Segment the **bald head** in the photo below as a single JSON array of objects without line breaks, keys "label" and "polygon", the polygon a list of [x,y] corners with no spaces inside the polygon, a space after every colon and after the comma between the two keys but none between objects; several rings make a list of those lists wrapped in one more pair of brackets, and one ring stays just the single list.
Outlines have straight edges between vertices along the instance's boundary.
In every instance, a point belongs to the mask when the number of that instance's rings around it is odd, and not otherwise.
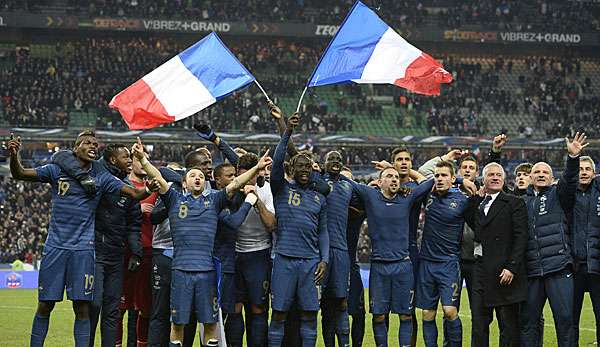
[{"label": "bald head", "polygon": [[535,190],[538,191],[548,186],[552,185],[554,177],[553,176],[553,171],[551,166],[545,162],[537,162],[532,168],[530,176],[531,178],[532,184]]}]

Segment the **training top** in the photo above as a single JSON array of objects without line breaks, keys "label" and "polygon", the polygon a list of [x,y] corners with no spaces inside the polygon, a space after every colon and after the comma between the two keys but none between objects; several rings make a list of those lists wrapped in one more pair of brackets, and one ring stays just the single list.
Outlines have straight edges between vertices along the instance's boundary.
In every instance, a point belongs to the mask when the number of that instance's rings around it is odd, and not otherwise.
[{"label": "training top", "polygon": [[457,188],[451,188],[445,195],[441,196],[436,193],[432,193],[427,200],[425,210],[425,220],[421,245],[421,251],[420,255],[422,259],[440,262],[460,259],[462,237],[467,210],[469,206],[469,199]]},{"label": "training top", "polygon": [[[272,239],[271,232],[265,228],[265,227],[256,208],[251,208],[245,220],[238,230],[235,248],[236,252],[244,253],[258,251],[271,248]],[[275,209],[273,203],[273,196],[271,192],[271,188],[269,182],[265,182],[262,187],[256,187],[257,195],[259,199],[271,213],[275,213]]]},{"label": "training top", "polygon": [[217,230],[218,216],[222,209],[226,207],[227,199],[226,189],[213,191],[209,194],[194,198],[191,194],[179,192],[171,186],[166,193],[161,196],[169,212],[169,220],[174,249],[172,269],[187,271],[213,271],[214,267],[212,257],[215,237]]},{"label": "training top", "polygon": [[408,249],[409,243],[408,243],[410,227],[409,219],[412,205],[429,192],[432,188],[434,182],[432,178],[414,187],[406,197],[398,193],[391,199],[387,199],[380,190],[372,187],[349,180],[353,186],[354,190],[360,197],[363,201],[369,225],[369,235],[372,247],[371,260],[386,262],[397,261],[407,259],[409,255]]},{"label": "training top", "polygon": [[79,182],[67,175],[55,164],[50,164],[35,168],[38,182],[51,183],[52,189],[52,209],[46,245],[57,248],[75,250],[94,250],[95,213],[103,194],[111,194],[120,192],[124,183],[105,170],[100,170],[98,164],[92,163],[88,172],[90,176],[95,178],[97,187],[95,196],[88,195]]},{"label": "training top", "polygon": [[290,257],[310,259],[318,258],[325,262],[329,262],[329,235],[327,229],[327,216],[326,199],[324,195],[310,188],[310,185],[304,187],[293,181],[289,183],[284,177],[284,161],[287,146],[291,133],[287,130],[282,136],[274,154],[271,175],[271,187],[277,219],[277,241],[274,248],[275,253]]}]

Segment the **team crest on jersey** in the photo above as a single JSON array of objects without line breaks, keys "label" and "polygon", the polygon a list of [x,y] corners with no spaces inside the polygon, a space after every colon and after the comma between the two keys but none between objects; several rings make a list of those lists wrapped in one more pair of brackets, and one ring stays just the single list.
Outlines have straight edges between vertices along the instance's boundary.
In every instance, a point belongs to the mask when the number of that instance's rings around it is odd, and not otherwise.
[{"label": "team crest on jersey", "polygon": [[318,195],[316,195],[315,194],[314,199],[316,202],[320,202],[320,199]]},{"label": "team crest on jersey", "polygon": [[118,206],[122,208],[125,207],[125,204],[127,200],[127,197],[121,197],[117,203]]},{"label": "team crest on jersey", "polygon": [[208,208],[210,204],[211,203],[207,200],[204,201],[204,205],[207,209]]},{"label": "team crest on jersey", "polygon": [[458,202],[455,200],[454,200],[450,202],[449,207],[453,209],[456,209],[458,206]]}]

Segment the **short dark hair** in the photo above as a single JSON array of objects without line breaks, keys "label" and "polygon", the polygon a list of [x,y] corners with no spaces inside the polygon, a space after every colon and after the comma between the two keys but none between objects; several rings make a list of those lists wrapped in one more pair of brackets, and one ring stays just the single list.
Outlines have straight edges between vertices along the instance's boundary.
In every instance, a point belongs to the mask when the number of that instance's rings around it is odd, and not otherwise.
[{"label": "short dark hair", "polygon": [[514,171],[515,175],[515,177],[518,172],[525,172],[526,174],[530,174],[532,170],[533,164],[526,162],[527,163],[522,163],[517,166]]},{"label": "short dark hair", "polygon": [[225,162],[224,162],[215,167],[213,171],[213,174],[215,178],[217,177],[221,177],[221,176],[226,168],[235,168],[231,163]]},{"label": "short dark hair", "polygon": [[460,161],[460,166],[462,166],[462,163],[466,161],[471,161],[475,163],[477,170],[479,167],[479,165],[477,160],[474,156],[470,155],[469,155],[465,157]]},{"label": "short dark hair", "polygon": [[186,179],[189,172],[193,170],[198,170],[202,173],[206,180],[206,175],[205,177],[204,173],[200,167],[194,166],[192,167],[186,168],[186,169],[183,176],[182,175],[182,180],[184,180]]},{"label": "short dark hair", "polygon": [[293,170],[293,168],[296,162],[300,157],[304,157],[305,158],[310,162],[313,160],[309,154],[305,152],[300,152],[292,157],[290,160],[289,165],[290,163],[290,169]]},{"label": "short dark hair", "polygon": [[95,131],[92,129],[84,129],[83,131],[78,134],[75,143],[75,147],[79,146],[85,137],[96,137]]},{"label": "short dark hair", "polygon": [[196,150],[193,150],[185,155],[184,160],[184,164],[186,168],[191,167],[197,166],[201,160],[200,158],[203,157],[207,157],[205,158],[213,159],[208,156],[204,152]]},{"label": "short dark hair", "polygon": [[118,144],[110,144],[104,149],[103,158],[108,161],[111,158],[116,158],[118,155],[119,150],[123,149],[127,149],[128,148],[124,144],[120,144],[116,143]]},{"label": "short dark hair", "polygon": [[408,148],[406,146],[402,145],[402,146],[397,147],[393,150],[391,154],[390,161],[392,163],[392,165],[395,160],[396,155],[403,152],[407,152],[412,161],[412,155]]},{"label": "short dark hair", "polygon": [[448,168],[450,172],[451,176],[455,176],[455,170],[454,165],[453,163],[448,161],[443,160],[439,162],[438,162],[435,167],[438,168]]},{"label": "short dark hair", "polygon": [[259,160],[258,156],[253,153],[249,152],[239,157],[239,159],[237,163],[237,167],[238,171],[240,169],[249,170],[258,164]]}]

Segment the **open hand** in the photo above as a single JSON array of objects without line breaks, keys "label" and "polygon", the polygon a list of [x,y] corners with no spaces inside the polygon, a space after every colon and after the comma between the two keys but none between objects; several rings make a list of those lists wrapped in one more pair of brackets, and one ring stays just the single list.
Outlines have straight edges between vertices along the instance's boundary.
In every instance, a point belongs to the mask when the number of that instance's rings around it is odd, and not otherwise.
[{"label": "open hand", "polygon": [[585,136],[585,133],[581,133],[577,132],[574,137],[572,141],[571,142],[567,136],[565,139],[566,143],[569,154],[573,156],[577,156],[581,154],[582,150],[590,144],[585,140],[587,140],[587,136]]}]

